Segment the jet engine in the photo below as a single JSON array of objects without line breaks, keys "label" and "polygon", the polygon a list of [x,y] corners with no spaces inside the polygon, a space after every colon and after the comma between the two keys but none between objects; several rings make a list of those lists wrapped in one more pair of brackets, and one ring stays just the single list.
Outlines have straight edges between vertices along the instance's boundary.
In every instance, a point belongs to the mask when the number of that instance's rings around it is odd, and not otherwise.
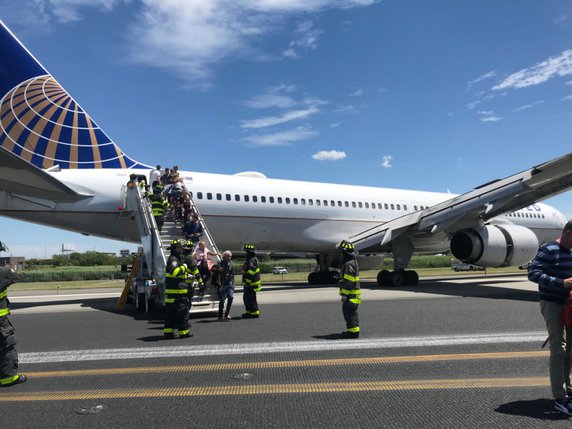
[{"label": "jet engine", "polygon": [[479,229],[469,229],[456,232],[452,237],[450,244],[452,254],[458,259],[464,262],[476,265],[491,267],[518,266],[530,261],[535,256],[539,246],[538,239],[532,230],[521,226],[504,224],[502,225],[492,224]]}]

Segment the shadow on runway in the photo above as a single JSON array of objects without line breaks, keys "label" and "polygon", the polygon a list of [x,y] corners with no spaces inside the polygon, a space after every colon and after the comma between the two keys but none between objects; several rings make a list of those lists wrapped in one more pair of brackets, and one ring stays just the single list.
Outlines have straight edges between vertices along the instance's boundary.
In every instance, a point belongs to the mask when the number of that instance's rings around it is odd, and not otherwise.
[{"label": "shadow on runway", "polygon": [[547,399],[537,399],[535,400],[527,400],[511,402],[500,406],[494,411],[496,412],[504,414],[529,417],[547,421],[554,421],[569,420],[569,417],[555,410],[553,404],[554,404],[553,400]]},{"label": "shadow on runway", "polygon": [[386,287],[380,288],[375,282],[362,282],[361,289],[379,290],[398,291],[422,293],[472,298],[500,299],[533,302],[539,302],[538,291],[505,288],[501,285],[504,283],[513,283],[514,279],[498,279],[476,278],[470,283],[464,283],[460,284],[443,280],[421,280],[417,286]]},{"label": "shadow on runway", "polygon": [[56,306],[70,304],[79,304],[83,307],[86,307],[118,313],[126,312],[123,310],[117,310],[115,306],[117,302],[117,298],[112,298],[107,297],[103,298],[93,298],[71,299],[48,301],[20,302],[10,302],[10,309],[21,309],[37,307]]},{"label": "shadow on runway", "polygon": [[319,335],[313,336],[313,338],[327,340],[342,340],[341,333],[332,333],[334,334],[323,335]]}]

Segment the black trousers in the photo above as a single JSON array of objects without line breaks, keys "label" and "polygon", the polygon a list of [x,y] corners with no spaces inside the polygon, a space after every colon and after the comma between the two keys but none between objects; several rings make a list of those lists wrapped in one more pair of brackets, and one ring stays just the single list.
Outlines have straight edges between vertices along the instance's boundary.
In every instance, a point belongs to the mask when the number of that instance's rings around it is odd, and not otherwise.
[{"label": "black trousers", "polygon": [[187,302],[178,303],[166,304],[165,322],[164,329],[177,329],[179,332],[184,331],[188,331],[190,326],[189,323],[189,311],[190,307]]},{"label": "black trousers", "polygon": [[160,233],[164,224],[164,216],[156,216],[154,217],[159,231]]},{"label": "black trousers", "polygon": [[18,354],[15,347],[16,345],[16,339],[13,326],[7,318],[4,318],[4,320],[0,322],[0,380],[12,377],[16,375],[18,371]]},{"label": "black trousers", "polygon": [[349,332],[356,332],[356,327],[359,333],[359,327],[358,304],[351,303],[348,299],[342,305],[342,310],[344,318],[346,322],[347,330]]},{"label": "black trousers", "polygon": [[244,286],[243,295],[243,301],[246,309],[246,313],[251,314],[255,313],[258,314],[259,309],[258,307],[256,291],[253,290],[253,288]]}]

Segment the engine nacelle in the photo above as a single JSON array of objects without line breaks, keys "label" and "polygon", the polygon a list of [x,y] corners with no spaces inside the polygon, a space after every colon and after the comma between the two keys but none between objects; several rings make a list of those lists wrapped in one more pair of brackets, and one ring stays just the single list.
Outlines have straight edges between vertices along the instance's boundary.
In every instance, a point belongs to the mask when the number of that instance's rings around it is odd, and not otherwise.
[{"label": "engine nacelle", "polygon": [[464,262],[476,265],[491,267],[518,266],[530,261],[535,256],[539,246],[538,238],[530,229],[515,225],[499,225],[494,224],[486,226],[479,230],[471,229],[460,231],[454,234],[451,240],[450,246],[452,254],[458,259]]}]

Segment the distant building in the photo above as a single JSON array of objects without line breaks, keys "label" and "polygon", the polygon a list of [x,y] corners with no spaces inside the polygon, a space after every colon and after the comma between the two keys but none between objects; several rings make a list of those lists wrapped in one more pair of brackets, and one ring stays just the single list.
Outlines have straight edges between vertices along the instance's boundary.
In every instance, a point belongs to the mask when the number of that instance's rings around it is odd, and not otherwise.
[{"label": "distant building", "polygon": [[17,271],[25,268],[25,257],[0,257],[0,266],[4,266],[8,265],[12,267],[13,269]]}]

